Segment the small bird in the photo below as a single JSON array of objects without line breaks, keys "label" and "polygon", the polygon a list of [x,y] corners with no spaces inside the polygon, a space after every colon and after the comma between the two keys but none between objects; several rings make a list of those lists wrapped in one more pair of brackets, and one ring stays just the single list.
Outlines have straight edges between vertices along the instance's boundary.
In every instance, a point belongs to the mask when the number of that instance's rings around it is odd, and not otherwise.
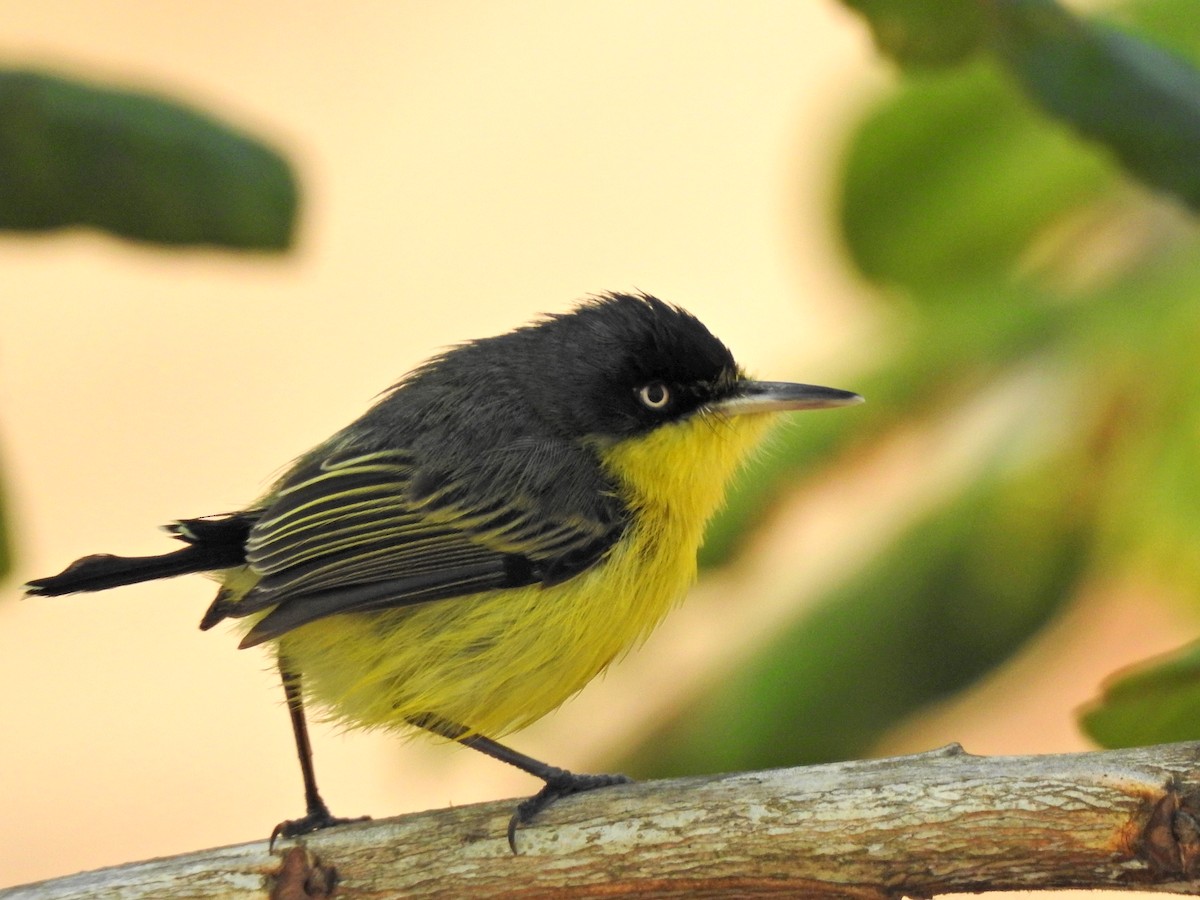
[{"label": "small bird", "polygon": [[241,648],[269,644],[276,657],[290,713],[304,785],[306,815],[276,825],[271,841],[353,821],[333,816],[317,789],[304,710],[311,704],[346,726],[424,731],[469,746],[544,781],[543,789],[517,806],[507,831],[514,854],[516,830],[561,797],[629,780],[620,775],[569,773],[513,750],[496,740],[550,713],[651,632],[696,578],[696,550],[732,476],[780,412],[861,403],[858,394],[826,387],[750,380],[721,341],[690,313],[647,294],[611,293],[501,335],[465,342],[435,357],[406,376],[361,417],[300,458],[263,498],[242,512],[176,521],[165,529],[185,546],[158,556],[88,555],[54,576],[28,582],[28,594],[56,596],[192,573],[212,573],[222,585],[199,625],[204,630],[230,618],[242,625]]}]

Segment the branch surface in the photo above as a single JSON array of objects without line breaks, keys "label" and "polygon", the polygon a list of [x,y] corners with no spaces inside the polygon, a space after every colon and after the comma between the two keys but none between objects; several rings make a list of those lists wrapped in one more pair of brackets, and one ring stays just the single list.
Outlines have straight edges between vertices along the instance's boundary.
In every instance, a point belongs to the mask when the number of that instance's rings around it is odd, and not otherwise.
[{"label": "branch surface", "polygon": [[269,855],[265,841],[115,867],[2,891],[4,900],[99,898],[321,898],[469,896],[474,897],[751,897],[880,898],[1005,889],[1126,888],[1200,895],[1200,742],[1117,751],[1022,757],[976,757],[955,746],[913,756],[610,787],[559,802],[518,833],[515,857],[504,834],[514,801],[500,801],[421,813],[329,830]]}]

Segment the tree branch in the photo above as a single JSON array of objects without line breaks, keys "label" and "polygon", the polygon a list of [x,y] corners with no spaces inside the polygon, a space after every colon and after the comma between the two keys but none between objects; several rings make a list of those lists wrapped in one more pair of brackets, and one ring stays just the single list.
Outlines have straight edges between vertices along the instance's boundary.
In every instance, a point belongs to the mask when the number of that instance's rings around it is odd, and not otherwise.
[{"label": "tree branch", "polygon": [[889,898],[955,891],[1068,888],[1137,888],[1200,895],[1200,743],[1185,743],[1122,751],[1023,757],[975,757],[954,746],[914,756],[611,787],[561,801],[517,834],[518,856],[511,855],[504,836],[513,801],[493,802],[410,815],[331,830],[271,857],[261,842],[85,873],[1,892],[7,900],[113,897],[262,897],[269,889],[273,898],[395,896],[549,897],[682,896],[808,896],[822,898]]}]

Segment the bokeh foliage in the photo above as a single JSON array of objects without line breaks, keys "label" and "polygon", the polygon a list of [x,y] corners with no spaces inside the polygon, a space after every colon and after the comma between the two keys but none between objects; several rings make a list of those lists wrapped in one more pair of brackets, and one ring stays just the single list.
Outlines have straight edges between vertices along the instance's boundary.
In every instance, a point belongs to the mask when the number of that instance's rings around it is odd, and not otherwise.
[{"label": "bokeh foliage", "polygon": [[[845,0],[870,26],[878,48],[897,66],[897,84],[865,114],[847,144],[840,168],[837,217],[850,263],[873,284],[891,344],[883,360],[849,384],[869,400],[853,413],[798,417],[713,528],[703,561],[710,566],[731,558],[780,496],[903,429],[941,420],[1007,386],[1022,411],[1018,424],[993,437],[989,459],[934,510],[913,520],[886,549],[830,590],[758,654],[717,679],[647,739],[626,763],[641,775],[740,769],[851,757],[865,753],[898,720],[969,685],[1013,654],[1069,600],[1083,581],[1134,572],[1200,598],[1200,365],[1200,236],[1190,212],[1200,206],[1200,22],[1193,0],[1140,0],[1105,9],[1105,21],[1081,18],[1051,0]],[[1200,652],[1193,648],[1114,683],[1083,721],[1092,736],[1109,746],[1200,737]],[[745,598],[730,598],[731,621]]]},{"label": "bokeh foliage", "polygon": [[88,226],[130,239],[168,245],[205,245],[244,250],[282,251],[291,245],[298,200],[297,184],[287,161],[266,143],[187,105],[155,94],[93,85],[38,71],[0,70],[0,229],[34,231]]}]

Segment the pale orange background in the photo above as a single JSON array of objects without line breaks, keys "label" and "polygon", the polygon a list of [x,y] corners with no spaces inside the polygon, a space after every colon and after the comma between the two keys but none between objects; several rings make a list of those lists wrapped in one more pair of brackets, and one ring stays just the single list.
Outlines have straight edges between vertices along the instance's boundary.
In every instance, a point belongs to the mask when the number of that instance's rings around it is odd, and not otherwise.
[{"label": "pale orange background", "polygon": [[[231,635],[195,628],[213,589],[199,577],[77,598],[19,601],[17,583],[90,552],[152,553],[170,546],[153,528],[176,517],[228,511],[251,501],[288,460],[360,412],[374,395],[430,352],[451,342],[503,330],[594,290],[643,288],[693,309],[758,373],[852,386],[855,364],[879,340],[841,263],[827,217],[839,134],[886,75],[859,23],[834,2],[362,2],[6,2],[0,3],[0,63],[50,65],[183,96],[275,138],[296,160],[307,196],[298,252],[284,259],[144,249],[90,234],[0,241],[0,452],[19,562],[0,597],[0,885],[266,836],[277,820],[302,812],[291,738],[274,675],[259,651],[235,652]],[[729,665],[793,611],[797,587],[832,577],[854,552],[797,555],[795,533],[815,533],[822,548],[866,546],[894,529],[910,490],[930,488],[928,436],[911,436],[801,502],[760,549],[760,560],[700,591],[639,654],[513,743],[562,765],[588,769],[616,751],[706,666]],[[1082,748],[1069,712],[1115,664],[1097,645],[1127,660],[1175,642],[1167,613],[1134,608],[1107,588],[1096,601],[981,692],[997,706],[951,705],[923,728],[898,734],[887,749],[909,750],[960,738],[975,752],[1031,752]],[[458,749],[318,728],[315,739],[320,782],[336,813],[380,815],[531,792],[530,779]],[[721,619],[715,591],[746,591],[745,624]],[[1028,683],[1051,684],[1049,699],[1027,701]],[[785,582],[759,574],[786,568]]]}]

